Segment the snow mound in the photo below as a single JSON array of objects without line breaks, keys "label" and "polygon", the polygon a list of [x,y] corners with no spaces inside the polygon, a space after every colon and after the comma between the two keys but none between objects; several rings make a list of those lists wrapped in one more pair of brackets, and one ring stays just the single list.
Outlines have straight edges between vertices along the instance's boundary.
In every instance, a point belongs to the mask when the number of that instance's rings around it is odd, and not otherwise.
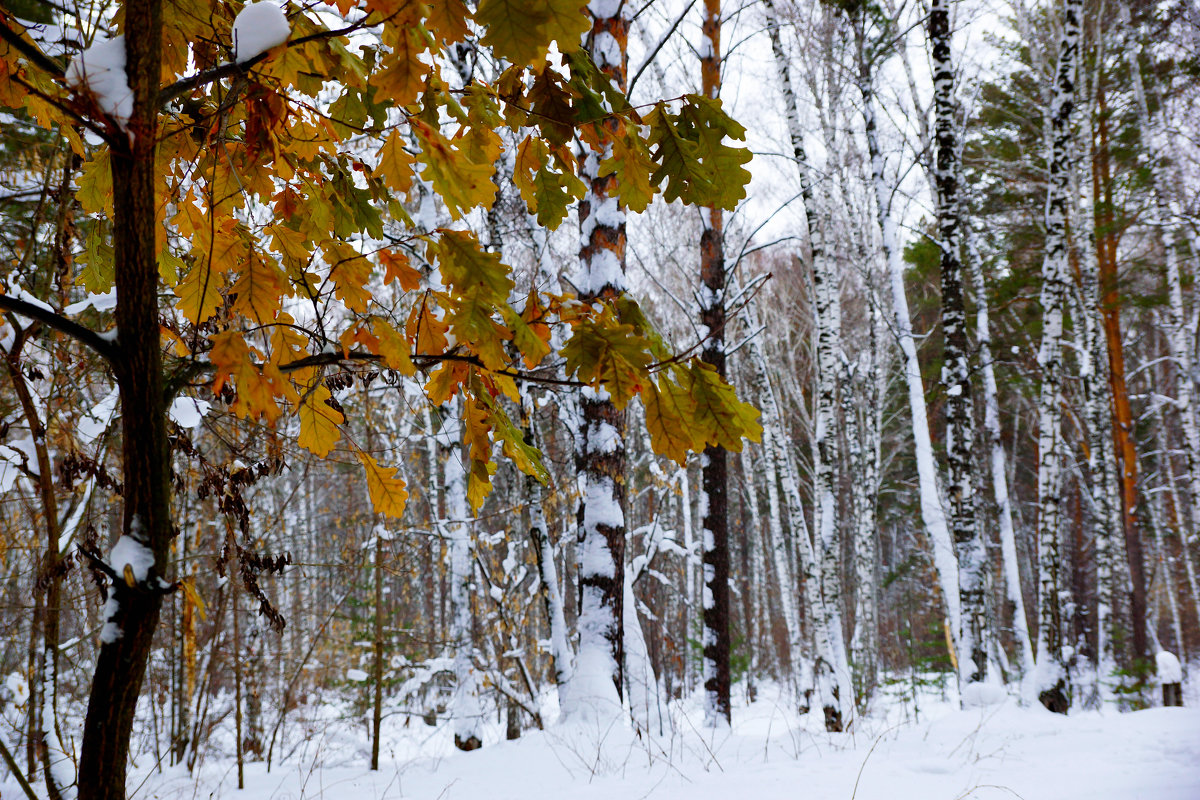
[{"label": "snow mound", "polygon": [[232,31],[234,62],[241,62],[249,60],[270,49],[286,42],[290,33],[290,26],[282,9],[271,2],[257,2],[246,4],[234,21]]},{"label": "snow mound", "polygon": [[1174,654],[1167,651],[1159,651],[1156,655],[1156,666],[1158,679],[1162,684],[1182,683],[1183,677],[1181,665],[1178,659]]},{"label": "snow mound", "polygon": [[973,682],[964,687],[961,694],[963,708],[979,708],[1003,704],[1009,697],[1004,686],[996,683],[978,682]]},{"label": "snow mound", "polygon": [[364,682],[370,677],[365,671],[358,669],[348,669],[346,672],[346,679],[355,682]]},{"label": "snow mound", "polygon": [[91,94],[100,108],[124,128],[133,112],[133,94],[127,80],[124,35],[109,39],[97,38],[91,46],[74,57],[70,63],[65,74],[65,80],[68,86]]}]

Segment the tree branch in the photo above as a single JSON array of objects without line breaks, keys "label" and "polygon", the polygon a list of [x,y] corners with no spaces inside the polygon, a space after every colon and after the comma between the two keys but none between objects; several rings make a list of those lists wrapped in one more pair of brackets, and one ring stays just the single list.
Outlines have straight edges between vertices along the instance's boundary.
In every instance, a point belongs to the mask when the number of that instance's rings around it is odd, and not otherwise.
[{"label": "tree branch", "polygon": [[[228,62],[216,67],[182,79],[159,90],[157,101],[160,108],[175,99],[207,84],[231,76],[245,74],[268,57],[274,48],[239,62]],[[365,27],[371,27],[377,23],[366,24],[366,16],[362,20],[339,29],[315,33],[285,42],[283,46],[289,48],[310,42],[344,35]]]},{"label": "tree branch", "polygon": [[24,39],[11,25],[15,18],[7,12],[0,10],[4,24],[0,25],[0,37],[26,57],[33,63],[52,76],[60,79],[64,76],[65,68],[56,61],[45,54],[34,44]]},{"label": "tree branch", "polygon": [[0,310],[9,311],[40,322],[85,344],[114,365],[119,357],[119,350],[114,343],[106,339],[96,332],[52,310],[6,294],[0,294]]}]

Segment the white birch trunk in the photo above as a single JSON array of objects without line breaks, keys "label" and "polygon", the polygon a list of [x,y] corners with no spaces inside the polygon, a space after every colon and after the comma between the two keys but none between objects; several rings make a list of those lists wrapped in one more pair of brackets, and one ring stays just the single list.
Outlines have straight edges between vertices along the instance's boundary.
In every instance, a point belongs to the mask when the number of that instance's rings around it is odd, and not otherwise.
[{"label": "white birch trunk", "polygon": [[1034,668],[1034,656],[1024,601],[1008,485],[1007,455],[1003,445],[1003,435],[999,413],[998,390],[991,343],[988,296],[983,274],[981,258],[976,243],[974,230],[967,226],[968,261],[977,302],[976,333],[983,376],[985,413],[985,430],[989,443],[989,459],[993,488],[993,495],[997,509],[998,527],[1007,597],[1013,605],[1013,628],[1020,652],[1022,675],[1031,675]]},{"label": "white birch trunk", "polygon": [[447,407],[440,434],[443,469],[444,517],[442,521],[443,535],[448,544],[451,620],[449,638],[453,651],[455,687],[449,710],[452,721],[456,746],[464,750],[476,749],[482,744],[483,722],[479,694],[479,683],[475,668],[471,601],[474,570],[471,536],[471,516],[467,501],[467,480],[462,450],[457,441],[460,403],[453,400]]},{"label": "white birch trunk", "polygon": [[1031,688],[1046,707],[1065,713],[1068,704],[1067,675],[1064,650],[1063,605],[1065,591],[1060,545],[1062,529],[1062,468],[1064,453],[1061,404],[1063,323],[1068,287],[1067,205],[1070,186],[1071,126],[1075,97],[1076,66],[1079,44],[1080,0],[1066,0],[1049,120],[1051,131],[1048,158],[1049,185],[1045,216],[1046,239],[1041,298],[1043,333],[1038,358],[1041,380],[1038,408],[1039,425],[1038,472],[1038,612],[1037,667]]},{"label": "white birch trunk", "polygon": [[[793,155],[798,167],[807,225],[815,300],[817,379],[815,406],[814,463],[816,505],[815,518],[820,556],[819,571],[803,570],[820,581],[821,601],[819,605],[818,658],[830,660],[817,670],[829,684],[828,693],[822,695],[826,710],[826,725],[829,730],[842,730],[849,707],[843,694],[851,687],[841,614],[840,579],[838,567],[840,548],[835,500],[837,465],[840,461],[835,431],[837,404],[837,377],[841,366],[840,341],[840,302],[837,276],[826,253],[823,209],[817,201],[811,165],[805,151],[799,117],[798,101],[791,83],[787,57],[782,44],[778,21],[771,0],[765,0],[764,5],[777,75],[783,97]],[[785,491],[794,490],[799,508],[797,477],[793,472],[785,484]],[[822,637],[826,642],[828,653],[821,646]]]}]

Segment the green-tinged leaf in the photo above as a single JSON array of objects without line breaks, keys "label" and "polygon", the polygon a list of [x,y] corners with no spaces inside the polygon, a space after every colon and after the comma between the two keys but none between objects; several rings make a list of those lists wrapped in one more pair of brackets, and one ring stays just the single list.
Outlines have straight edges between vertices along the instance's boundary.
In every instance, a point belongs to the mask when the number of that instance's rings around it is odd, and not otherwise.
[{"label": "green-tinged leaf", "polygon": [[648,367],[651,362],[647,341],[636,333],[633,326],[618,323],[609,313],[597,320],[586,319],[577,323],[570,338],[565,344],[562,350],[568,372],[587,384],[606,389],[617,408],[623,408],[633,396],[640,392],[649,379]]},{"label": "green-tinged leaf", "polygon": [[480,300],[499,306],[505,303],[514,284],[510,277],[510,268],[502,262],[499,253],[484,250],[476,238],[467,231],[441,230],[437,236],[429,240],[426,252],[427,259],[438,263],[443,284],[447,285],[456,294],[466,294],[477,286],[481,288],[476,295]]},{"label": "green-tinged leaf", "polygon": [[703,446],[703,441],[697,443],[691,434],[692,430],[691,420],[695,414],[695,402],[686,389],[678,385],[664,374],[660,374],[656,382],[651,382],[642,394],[646,415],[646,423],[654,452],[683,465],[688,453]]},{"label": "green-tinged leaf", "polygon": [[714,367],[698,359],[692,359],[686,369],[680,368],[674,371],[686,382],[686,388],[695,405],[695,413],[691,420],[698,445],[700,441],[736,452],[742,450],[742,438],[760,441],[762,429],[758,421],[760,412],[749,404],[738,399],[735,390],[721,378]]},{"label": "green-tinged leaf", "polygon": [[423,166],[422,177],[429,181],[445,203],[453,219],[460,219],[464,212],[478,206],[490,207],[494,200],[497,188],[492,178],[496,165],[492,162],[480,163],[471,160],[468,155],[439,131],[416,119],[411,119],[410,123],[423,148],[417,157]]},{"label": "green-tinged leaf", "polygon": [[623,125],[619,134],[613,138],[611,154],[600,165],[598,174],[602,177],[615,174],[617,197],[622,206],[636,213],[644,212],[658,190],[657,185],[651,183],[651,177],[656,168],[645,141],[638,135],[635,129]]},{"label": "green-tinged leaf", "polygon": [[91,159],[84,163],[79,178],[79,189],[76,196],[82,210],[86,213],[99,213],[111,218],[113,214],[113,188],[109,148],[105,147],[97,150]]},{"label": "green-tinged leaf", "polygon": [[76,281],[81,284],[92,294],[102,294],[111,290],[115,282],[114,259],[113,249],[104,230],[104,222],[95,219],[89,226],[83,253],[76,257],[76,263],[79,268],[77,274]]}]

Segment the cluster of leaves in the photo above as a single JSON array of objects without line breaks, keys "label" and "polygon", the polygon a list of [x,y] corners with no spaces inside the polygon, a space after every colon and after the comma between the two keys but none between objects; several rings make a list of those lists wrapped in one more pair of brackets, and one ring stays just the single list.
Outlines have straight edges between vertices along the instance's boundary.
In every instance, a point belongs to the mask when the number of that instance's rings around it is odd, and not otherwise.
[{"label": "cluster of leaves", "polygon": [[[240,418],[274,425],[287,414],[299,418],[299,445],[324,458],[342,441],[364,467],[375,509],[398,518],[408,497],[401,478],[344,435],[345,417],[324,377],[331,365],[364,364],[422,378],[434,405],[462,395],[463,441],[470,458],[469,500],[477,508],[490,489],[493,443],[523,471],[547,480],[539,452],[526,444],[498,398],[518,399],[516,380],[557,375],[607,389],[619,407],[642,395],[656,451],[677,460],[709,443],[740,450],[742,436],[757,437],[756,415],[708,365],[673,358],[632,301],[622,298],[592,304],[515,285],[513,270],[465,229],[419,230],[405,205],[432,190],[455,222],[494,203],[504,127],[515,133],[515,184],[538,223],[555,228],[584,191],[574,141],[601,152],[600,175],[615,175],[622,206],[643,211],[654,196],[732,209],[745,192],[749,151],[724,143],[745,134],[714,100],[692,95],[656,105],[643,117],[593,63],[579,42],[592,23],[579,0],[482,0],[473,13],[462,0],[335,0],[325,10],[289,5],[290,41],[239,65],[228,65],[230,27],[240,4],[214,0],[164,4],[156,198],[160,278],[174,297],[161,313],[172,388],[202,377]],[[110,145],[126,134],[83,89],[66,86],[61,63],[44,56],[16,18],[4,14],[0,53],[0,102],[62,132],[84,162],[75,198],[88,221],[73,280],[93,294],[111,291],[116,273],[110,241],[114,211]],[[486,48],[503,67],[494,81],[450,86],[440,68],[452,47]],[[351,24],[331,31],[332,9]],[[561,354],[552,354],[551,341],[566,341]]]}]

